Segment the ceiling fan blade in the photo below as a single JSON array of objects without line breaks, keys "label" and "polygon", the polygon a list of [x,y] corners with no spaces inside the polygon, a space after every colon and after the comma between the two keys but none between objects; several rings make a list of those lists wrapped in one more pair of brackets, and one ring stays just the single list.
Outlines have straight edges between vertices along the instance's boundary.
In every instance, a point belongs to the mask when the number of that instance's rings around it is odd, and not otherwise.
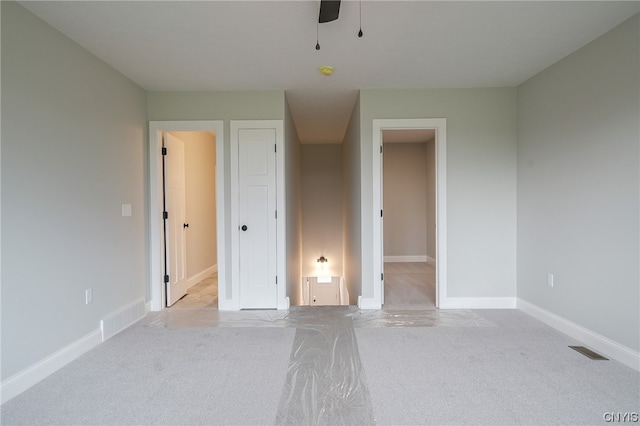
[{"label": "ceiling fan blade", "polygon": [[319,14],[319,23],[324,23],[333,21],[338,18],[340,8],[341,0],[321,0]]}]

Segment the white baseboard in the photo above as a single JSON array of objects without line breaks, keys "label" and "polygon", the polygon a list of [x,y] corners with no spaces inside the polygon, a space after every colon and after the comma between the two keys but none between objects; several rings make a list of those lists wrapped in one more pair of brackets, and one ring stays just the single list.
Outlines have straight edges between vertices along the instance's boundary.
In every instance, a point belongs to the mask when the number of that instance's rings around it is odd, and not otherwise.
[{"label": "white baseboard", "polygon": [[218,266],[219,265],[215,264],[196,274],[192,276],[187,279],[187,288],[190,288],[203,280],[213,274],[218,272]]},{"label": "white baseboard", "polygon": [[438,308],[441,309],[516,309],[516,297],[447,297],[440,301]]},{"label": "white baseboard", "polygon": [[288,297],[286,297],[282,303],[278,305],[277,310],[289,310],[290,308],[290,298]]},{"label": "white baseboard", "polygon": [[220,299],[219,297],[218,302],[218,311],[241,311],[240,307],[239,302],[238,300],[224,299]]},{"label": "white baseboard", "polygon": [[379,302],[376,302],[376,300],[372,298],[363,298],[362,296],[358,296],[357,305],[359,309],[368,310],[377,310],[382,309],[382,307]]},{"label": "white baseboard", "polygon": [[65,366],[98,345],[102,342],[102,334],[100,329],[97,329],[92,332],[22,371],[3,381],[1,387],[1,403],[4,403],[25,391],[29,388]]},{"label": "white baseboard", "polygon": [[81,356],[101,343],[144,317],[149,310],[150,304],[144,302],[144,298],[127,305],[105,317],[100,323],[100,328],[79,339],[2,382],[0,392],[2,404],[18,395]]},{"label": "white baseboard", "polygon": [[139,300],[127,305],[108,315],[100,321],[103,342],[117,334],[141,319],[146,315],[146,307],[143,299],[139,299]]},{"label": "white baseboard", "polygon": [[635,370],[640,372],[640,353],[628,347],[568,320],[558,315],[518,298],[517,301],[517,308],[522,311],[561,332],[581,342],[590,348]]},{"label": "white baseboard", "polygon": [[423,262],[423,263],[428,261],[428,256],[424,255],[419,255],[415,256],[384,256],[384,263],[396,263],[417,262]]}]

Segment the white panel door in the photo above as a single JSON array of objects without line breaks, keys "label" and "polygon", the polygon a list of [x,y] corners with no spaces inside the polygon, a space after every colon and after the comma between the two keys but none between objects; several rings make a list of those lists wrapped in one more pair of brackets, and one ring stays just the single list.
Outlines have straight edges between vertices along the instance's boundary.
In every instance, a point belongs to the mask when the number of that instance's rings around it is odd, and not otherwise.
[{"label": "white panel door", "polygon": [[165,146],[168,153],[164,156],[165,172],[165,200],[168,217],[165,225],[167,240],[165,249],[167,253],[167,272],[169,279],[166,288],[167,295],[166,299],[168,307],[172,305],[187,293],[186,258],[185,193],[185,184],[184,143],[179,139],[167,133],[165,137]]},{"label": "white panel door", "polygon": [[271,128],[261,129],[242,129],[238,130],[238,168],[239,278],[240,308],[277,308],[277,303],[276,210],[276,130]]}]

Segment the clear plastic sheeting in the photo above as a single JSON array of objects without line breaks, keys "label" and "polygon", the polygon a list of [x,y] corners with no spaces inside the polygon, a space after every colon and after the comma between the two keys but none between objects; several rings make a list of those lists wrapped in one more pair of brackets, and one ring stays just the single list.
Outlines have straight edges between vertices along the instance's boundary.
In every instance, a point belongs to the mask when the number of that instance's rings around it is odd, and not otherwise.
[{"label": "clear plastic sheeting", "polygon": [[166,309],[160,312],[148,313],[145,326],[173,328],[198,327],[280,327],[313,328],[321,324],[328,327],[342,327],[346,324],[353,328],[372,327],[483,327],[492,326],[491,322],[471,311],[466,310],[360,310],[354,306],[342,307],[293,307],[287,311],[265,310],[225,311],[209,308],[187,309]]},{"label": "clear plastic sheeting", "polygon": [[470,311],[462,310],[376,310],[372,311],[357,311],[352,314],[353,320],[353,326],[357,328],[370,327],[483,327],[494,326],[491,322]]},{"label": "clear plastic sheeting", "polygon": [[362,364],[360,358],[355,332],[355,328],[396,327],[490,327],[494,324],[470,310],[360,310],[354,306],[333,306],[311,307],[292,307],[289,311],[255,310],[227,312],[209,308],[179,309],[169,309],[148,314],[145,326],[174,328],[193,327],[296,327],[296,331],[285,381],[276,417],[276,425],[326,425],[375,424],[372,405]]},{"label": "clear plastic sheeting", "polygon": [[352,318],[348,313],[352,311],[350,308],[324,307],[311,314],[308,310],[296,310],[293,314],[298,321],[298,328],[294,341],[287,375],[276,418],[276,425],[341,425],[374,424],[373,409],[360,359]]},{"label": "clear plastic sheeting", "polygon": [[220,311],[210,308],[201,308],[197,309],[182,309],[176,310],[168,309],[158,312],[152,312],[147,315],[146,320],[146,326],[154,327],[177,328],[204,327],[296,327],[296,324],[290,320],[288,311],[264,310],[232,311]]}]

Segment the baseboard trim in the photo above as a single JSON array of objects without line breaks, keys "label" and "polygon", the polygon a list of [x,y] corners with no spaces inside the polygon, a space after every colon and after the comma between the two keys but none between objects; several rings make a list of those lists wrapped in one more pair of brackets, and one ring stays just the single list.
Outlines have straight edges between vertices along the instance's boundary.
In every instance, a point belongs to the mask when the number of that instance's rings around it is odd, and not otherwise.
[{"label": "baseboard trim", "polygon": [[447,297],[440,301],[438,308],[441,309],[516,309],[516,297]]},{"label": "baseboard trim", "polygon": [[416,256],[384,256],[384,263],[395,263],[416,262],[421,262],[423,263],[428,261],[428,256],[424,255],[420,255]]},{"label": "baseboard trim", "polygon": [[372,298],[363,298],[362,296],[358,296],[357,305],[359,309],[366,310],[378,310],[382,308],[379,302],[376,302],[376,300]]},{"label": "baseboard trim", "polygon": [[517,307],[518,309],[559,331],[575,339],[588,346],[592,349],[605,355],[637,371],[640,371],[640,353],[628,347],[599,334],[538,306],[524,300],[517,298]]},{"label": "baseboard trim", "polygon": [[54,353],[22,371],[3,381],[1,387],[1,403],[4,403],[17,396],[39,382],[81,356],[98,345],[102,342],[102,333],[100,329],[96,329],[87,335]]},{"label": "baseboard trim", "polygon": [[290,308],[290,298],[288,297],[286,297],[281,304],[278,304],[277,310],[289,310]]},{"label": "baseboard trim", "polygon": [[203,280],[213,274],[218,272],[218,266],[219,265],[215,264],[192,276],[188,278],[187,283],[187,288],[190,288]]}]

